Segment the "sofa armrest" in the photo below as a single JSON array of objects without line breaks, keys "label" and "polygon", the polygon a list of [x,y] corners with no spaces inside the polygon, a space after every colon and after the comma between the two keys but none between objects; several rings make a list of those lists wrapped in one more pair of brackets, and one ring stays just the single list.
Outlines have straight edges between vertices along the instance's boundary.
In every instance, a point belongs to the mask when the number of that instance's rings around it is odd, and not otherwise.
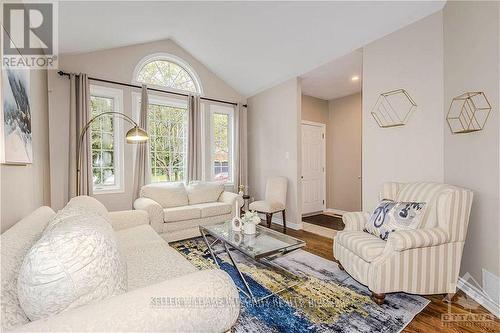
[{"label": "sofa armrest", "polygon": [[235,202],[238,201],[240,209],[242,206],[243,208],[244,202],[243,198],[239,195],[235,193],[225,191],[220,194],[218,201],[223,202],[231,205],[231,216],[235,216],[237,212],[235,212]]},{"label": "sofa armrest", "polygon": [[149,224],[149,216],[147,212],[142,210],[127,210],[125,211],[118,211],[109,213],[110,219],[111,224],[114,230],[128,229],[129,228],[144,224]]},{"label": "sofa armrest", "polygon": [[199,271],[112,297],[102,301],[69,310],[48,318],[32,322],[14,329],[14,331],[31,332],[66,332],[70,331],[89,332],[221,332],[228,331],[238,318],[240,305],[238,292],[230,277],[221,270],[216,269]]},{"label": "sofa armrest", "polygon": [[370,215],[368,213],[362,212],[350,212],[342,215],[342,219],[344,224],[345,224],[345,231],[362,231],[364,228],[365,223],[369,220]]},{"label": "sofa armrest", "polygon": [[164,214],[163,209],[161,205],[155,201],[148,198],[142,197],[134,200],[134,209],[146,211],[148,213],[151,226],[157,233],[161,233],[163,225],[164,219]]},{"label": "sofa armrest", "polygon": [[411,230],[404,230],[396,231],[390,234],[386,246],[397,251],[403,251],[409,249],[427,247],[435,246],[447,243],[449,242],[449,235],[447,231],[439,227],[434,228]]}]

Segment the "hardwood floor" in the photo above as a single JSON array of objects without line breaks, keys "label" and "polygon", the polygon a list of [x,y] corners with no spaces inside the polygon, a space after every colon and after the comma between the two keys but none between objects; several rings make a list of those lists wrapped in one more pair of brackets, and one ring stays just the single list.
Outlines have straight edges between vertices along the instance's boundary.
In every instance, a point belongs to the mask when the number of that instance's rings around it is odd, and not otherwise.
[{"label": "hardwood floor", "polygon": [[[417,315],[403,331],[410,333],[433,332],[461,332],[465,333],[480,332],[496,333],[500,332],[500,321],[476,302],[465,296],[464,292],[459,291],[451,304],[443,302],[444,295],[440,295],[424,296],[432,302],[421,312]],[[333,239],[326,238],[309,232],[287,228],[287,234],[306,241],[305,250],[314,254],[333,261]],[[282,226],[278,225],[272,224],[271,228],[275,230],[282,231]],[[452,317],[460,319],[453,321],[445,321],[441,319],[444,319]]]},{"label": "hardwood floor", "polygon": [[344,228],[344,224],[341,217],[334,216],[332,215],[322,214],[319,214],[310,216],[302,217],[302,219],[305,222],[323,227],[336,230],[343,230]]}]

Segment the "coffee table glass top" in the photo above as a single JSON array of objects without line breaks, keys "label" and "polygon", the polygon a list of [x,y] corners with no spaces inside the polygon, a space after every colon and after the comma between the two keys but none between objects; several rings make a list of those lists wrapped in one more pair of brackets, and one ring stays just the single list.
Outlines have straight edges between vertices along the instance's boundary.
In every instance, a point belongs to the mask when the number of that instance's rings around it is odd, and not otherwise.
[{"label": "coffee table glass top", "polygon": [[256,234],[252,235],[247,235],[242,232],[236,232],[232,230],[230,221],[224,223],[201,227],[205,233],[225,242],[247,255],[255,259],[266,257],[281,252],[288,252],[296,249],[305,246],[305,242],[301,240],[259,225],[256,226]]}]

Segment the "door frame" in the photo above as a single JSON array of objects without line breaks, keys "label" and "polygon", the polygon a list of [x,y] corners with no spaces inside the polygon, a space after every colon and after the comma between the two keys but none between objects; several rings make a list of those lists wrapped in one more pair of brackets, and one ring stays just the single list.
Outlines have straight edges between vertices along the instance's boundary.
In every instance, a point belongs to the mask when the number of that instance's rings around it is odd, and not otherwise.
[{"label": "door frame", "polygon": [[[312,126],[319,127],[322,129],[323,135],[323,159],[324,157],[323,164],[324,162],[323,169],[323,178],[322,182],[323,186],[323,212],[327,211],[326,210],[326,199],[327,201],[326,194],[326,161],[327,163],[326,156],[326,138],[327,140],[326,131],[326,124],[318,122],[311,121],[305,120],[301,120],[301,138],[302,136],[302,125],[307,125]],[[301,174],[301,188],[303,179]],[[304,157],[301,153],[301,159]],[[302,217],[304,215],[302,211],[301,213]],[[303,205],[303,202],[301,202],[301,205]],[[301,163],[302,163],[302,159],[300,162]],[[301,148],[302,150],[302,145]]]}]

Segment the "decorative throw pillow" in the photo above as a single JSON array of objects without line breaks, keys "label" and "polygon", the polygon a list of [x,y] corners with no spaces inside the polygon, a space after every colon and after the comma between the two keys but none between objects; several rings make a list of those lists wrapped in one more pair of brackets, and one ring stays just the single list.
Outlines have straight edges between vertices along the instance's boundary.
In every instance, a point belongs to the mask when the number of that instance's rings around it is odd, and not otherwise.
[{"label": "decorative throw pillow", "polygon": [[120,255],[116,238],[111,226],[103,217],[82,207],[67,207],[54,216],[58,223],[53,223],[27,253],[19,271],[17,287],[19,303],[30,320],[35,320],[51,316],[66,310],[97,301],[125,292],[127,285],[127,277],[126,264]]},{"label": "decorative throw pillow", "polygon": [[71,216],[80,215],[84,215],[90,213],[96,214],[100,216],[110,223],[109,213],[105,206],[95,198],[88,196],[80,195],[82,196],[73,197],[62,210],[58,211],[58,212],[50,222],[48,223],[44,233],[52,229],[53,226],[60,222],[65,221]]},{"label": "decorative throw pillow", "polygon": [[399,230],[417,229],[420,225],[422,214],[426,205],[425,203],[411,202],[395,202],[391,200],[382,200],[374,211],[369,220],[365,225],[365,231],[379,237],[383,240],[387,240],[390,233]]},{"label": "decorative throw pillow", "polygon": [[106,207],[98,200],[89,196],[81,195],[72,198],[66,206],[67,208],[72,207],[81,207],[102,216],[104,218],[109,221],[110,219],[109,213]]},{"label": "decorative throw pillow", "polygon": [[218,182],[210,182],[194,181],[190,182],[187,188],[189,203],[191,205],[210,202],[216,202],[224,190],[224,183]]},{"label": "decorative throw pillow", "polygon": [[30,322],[21,306],[17,294],[17,281],[20,269],[23,259],[33,244],[34,244],[40,239],[47,224],[56,214],[51,208],[45,206],[39,208],[26,217],[16,223],[10,228],[1,234],[1,289],[0,301],[1,305],[1,326],[0,330],[5,331]]},{"label": "decorative throw pillow", "polygon": [[160,204],[164,208],[170,208],[188,205],[188,195],[184,183],[180,182],[160,182],[146,185],[141,188],[141,197],[149,198],[155,201]]}]

